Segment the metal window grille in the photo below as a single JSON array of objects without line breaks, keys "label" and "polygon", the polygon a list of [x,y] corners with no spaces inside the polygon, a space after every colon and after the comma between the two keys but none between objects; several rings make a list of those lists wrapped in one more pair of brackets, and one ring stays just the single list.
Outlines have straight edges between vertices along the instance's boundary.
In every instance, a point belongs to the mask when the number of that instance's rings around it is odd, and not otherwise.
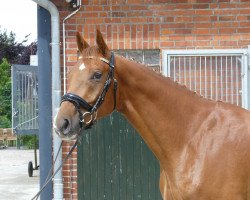
[{"label": "metal window grille", "polygon": [[13,65],[12,68],[12,124],[13,132],[17,134],[38,134],[38,89],[37,70],[37,66],[17,65]]},{"label": "metal window grille", "polygon": [[236,49],[238,50],[189,50],[163,51],[163,74],[173,78],[173,80],[185,85],[190,89],[209,99],[225,101],[247,108],[247,100],[248,102],[247,93],[247,50]]}]

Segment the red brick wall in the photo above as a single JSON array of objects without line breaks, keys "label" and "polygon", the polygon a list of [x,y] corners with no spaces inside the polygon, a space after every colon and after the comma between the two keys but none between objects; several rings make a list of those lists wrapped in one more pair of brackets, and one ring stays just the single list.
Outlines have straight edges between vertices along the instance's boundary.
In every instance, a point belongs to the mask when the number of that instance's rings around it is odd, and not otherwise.
[{"label": "red brick wall", "polygon": [[[75,150],[72,154],[72,155],[64,165],[63,168],[63,176],[64,192],[64,196],[65,200],[77,199],[77,150]],[[72,145],[75,143],[73,142],[63,142],[63,149],[62,147],[63,154],[63,158],[65,158],[70,150]]]},{"label": "red brick wall", "polygon": [[[66,26],[66,40],[67,66],[73,66],[76,60],[76,53],[75,32],[79,31],[90,44],[94,44],[95,33],[96,27],[101,30],[107,42],[108,46],[112,49],[201,49],[242,48],[246,48],[250,43],[250,0],[88,0],[82,0],[82,8],[77,14],[67,21]],[[73,162],[73,174],[76,175],[76,159],[73,159],[64,168],[64,173],[65,199],[70,199],[70,196],[74,194],[73,198],[77,200],[76,177],[71,180],[73,184],[73,189],[69,179],[70,168]],[[51,0],[57,5],[60,12],[61,20],[72,11],[64,0]],[[64,151],[68,151],[68,146],[64,146]],[[76,158],[76,152],[72,157]]]},{"label": "red brick wall", "polygon": [[[75,51],[76,47],[75,40],[75,32],[80,31],[90,44],[94,44],[95,31],[98,27],[102,32],[108,44],[111,49],[162,49],[166,48],[171,49],[212,48],[239,48],[246,47],[250,42],[250,2],[247,0],[152,0],[96,0],[90,1],[82,0],[82,8],[79,13],[67,21],[66,27],[68,64],[71,65],[75,62]],[[67,2],[61,0],[54,0],[61,12],[61,17],[63,18],[70,13]]]}]

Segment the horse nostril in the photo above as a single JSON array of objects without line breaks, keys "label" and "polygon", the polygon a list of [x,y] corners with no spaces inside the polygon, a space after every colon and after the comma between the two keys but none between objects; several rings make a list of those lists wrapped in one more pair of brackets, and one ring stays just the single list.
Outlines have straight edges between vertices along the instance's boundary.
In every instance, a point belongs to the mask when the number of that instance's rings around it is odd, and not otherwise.
[{"label": "horse nostril", "polygon": [[68,119],[64,119],[62,126],[62,130],[64,131],[68,129],[66,128],[68,128],[70,124]]}]

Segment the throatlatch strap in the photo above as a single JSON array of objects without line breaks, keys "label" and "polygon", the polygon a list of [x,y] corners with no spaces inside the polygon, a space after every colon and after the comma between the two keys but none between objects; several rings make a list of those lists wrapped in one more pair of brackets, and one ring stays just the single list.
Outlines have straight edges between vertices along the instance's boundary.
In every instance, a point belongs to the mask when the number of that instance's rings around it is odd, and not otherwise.
[{"label": "throatlatch strap", "polygon": [[114,79],[114,106],[113,110],[117,109],[116,108],[116,96],[117,88],[118,84],[116,79]]}]

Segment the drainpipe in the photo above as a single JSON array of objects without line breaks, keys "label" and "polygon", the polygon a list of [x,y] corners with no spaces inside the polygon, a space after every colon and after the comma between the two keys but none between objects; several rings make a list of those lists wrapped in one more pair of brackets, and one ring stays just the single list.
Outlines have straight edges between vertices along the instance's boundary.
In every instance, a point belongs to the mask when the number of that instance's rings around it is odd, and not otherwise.
[{"label": "drainpipe", "polygon": [[[48,0],[32,0],[40,6],[49,11],[49,12],[51,16],[51,55],[52,77],[52,119],[54,119],[58,111],[60,106],[61,94],[61,88],[60,65],[60,44],[59,21],[59,13],[56,6],[51,2]],[[55,176],[53,180],[54,200],[62,200],[63,198],[63,187],[62,174],[62,170],[60,170]],[[54,156],[53,157],[55,158],[61,144],[61,140],[57,135],[53,129],[53,152]],[[54,164],[54,171],[58,168],[62,161],[62,150],[60,150],[58,157],[58,158]]]},{"label": "drainpipe", "polygon": [[66,92],[66,43],[65,28],[65,22],[74,15],[81,9],[82,1],[80,0],[78,0],[77,6],[78,4],[78,9],[77,9],[64,18],[63,23],[63,73],[64,75],[63,74],[64,86],[64,95]]},{"label": "drainpipe", "polygon": [[[66,70],[66,37],[65,32],[66,34],[65,25],[66,21],[76,14],[81,8],[82,2],[82,0],[77,0],[77,4],[75,4],[79,7],[78,8],[63,19],[63,85],[64,83],[63,93],[66,94],[67,87],[66,80],[66,73],[67,75]],[[72,187],[72,184],[70,180],[70,187]],[[70,174],[72,171],[72,169],[70,169]],[[72,198],[72,193],[70,198],[71,200]]]}]

